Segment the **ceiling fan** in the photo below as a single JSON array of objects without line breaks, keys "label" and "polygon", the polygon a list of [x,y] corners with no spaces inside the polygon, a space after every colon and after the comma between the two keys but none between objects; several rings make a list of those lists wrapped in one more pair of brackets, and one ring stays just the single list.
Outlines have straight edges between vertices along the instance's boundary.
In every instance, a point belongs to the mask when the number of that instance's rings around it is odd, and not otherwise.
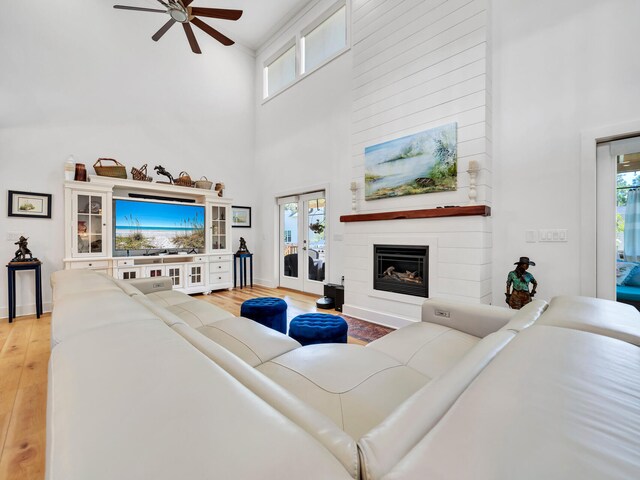
[{"label": "ceiling fan", "polygon": [[181,22],[192,51],[197,54],[202,53],[191,27],[191,23],[224,45],[229,46],[234,44],[234,41],[230,39],[198,18],[198,16],[228,20],[237,20],[242,16],[243,10],[238,10],[195,7],[191,7],[192,0],[156,0],[165,7],[165,10],[119,5],[114,5],[114,9],[141,11],[167,14],[172,18],[167,22],[152,36],[153,41],[157,41],[177,22]]}]

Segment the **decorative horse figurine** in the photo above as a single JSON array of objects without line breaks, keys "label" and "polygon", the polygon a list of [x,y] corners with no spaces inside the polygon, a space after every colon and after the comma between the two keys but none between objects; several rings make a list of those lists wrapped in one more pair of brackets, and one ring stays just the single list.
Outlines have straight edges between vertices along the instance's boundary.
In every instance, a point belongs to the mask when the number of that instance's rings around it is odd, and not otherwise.
[{"label": "decorative horse figurine", "polygon": [[[172,184],[174,183],[174,179],[172,175],[163,167],[160,165],[154,167],[154,169],[158,175],[162,175],[167,177],[169,180],[168,184]],[[161,183],[165,183],[163,182],[158,182]]]},{"label": "decorative horse figurine", "polygon": [[[20,236],[19,241],[13,244],[18,245],[18,249],[15,253],[15,257],[10,261],[17,262],[30,261],[34,260],[31,252],[27,246],[28,242],[28,238],[23,237],[25,236]],[[30,259],[28,261],[26,256],[29,255]]]}]

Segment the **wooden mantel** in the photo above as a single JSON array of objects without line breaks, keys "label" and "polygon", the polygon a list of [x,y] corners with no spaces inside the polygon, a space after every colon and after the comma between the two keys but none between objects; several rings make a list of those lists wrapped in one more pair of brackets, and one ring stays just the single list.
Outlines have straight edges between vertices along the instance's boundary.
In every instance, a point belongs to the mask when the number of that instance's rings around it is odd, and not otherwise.
[{"label": "wooden mantel", "polygon": [[390,220],[407,219],[430,218],[447,217],[470,216],[491,216],[491,207],[484,205],[471,205],[469,206],[462,206],[444,207],[425,209],[401,211],[396,211],[375,213],[344,215],[340,217],[340,222],[352,222],[371,221]]}]

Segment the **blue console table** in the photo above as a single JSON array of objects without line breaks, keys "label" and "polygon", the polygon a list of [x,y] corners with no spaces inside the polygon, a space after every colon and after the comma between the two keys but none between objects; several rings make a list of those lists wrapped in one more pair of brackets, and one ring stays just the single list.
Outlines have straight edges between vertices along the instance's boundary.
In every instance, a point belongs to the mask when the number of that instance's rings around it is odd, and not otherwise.
[{"label": "blue console table", "polygon": [[7,264],[8,276],[9,323],[11,323],[16,316],[16,271],[31,270],[35,270],[35,285],[36,307],[36,314],[38,319],[42,314],[42,298],[41,275],[41,268],[42,262],[38,261],[28,261],[24,262],[10,262]]},{"label": "blue console table", "polygon": [[234,253],[234,268],[233,272],[234,276],[234,288],[236,287],[237,279],[239,272],[239,280],[240,288],[243,288],[243,286],[247,286],[247,269],[246,260],[249,259],[249,264],[250,268],[249,272],[250,278],[250,286],[253,287],[253,253]]}]

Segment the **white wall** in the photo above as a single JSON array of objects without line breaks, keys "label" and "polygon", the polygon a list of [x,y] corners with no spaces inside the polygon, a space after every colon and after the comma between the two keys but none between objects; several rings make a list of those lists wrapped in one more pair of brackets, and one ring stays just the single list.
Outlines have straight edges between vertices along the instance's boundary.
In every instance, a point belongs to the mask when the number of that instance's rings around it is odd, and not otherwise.
[{"label": "white wall", "polygon": [[[519,256],[527,255],[538,264],[530,270],[539,282],[539,296],[546,299],[561,294],[580,294],[581,226],[581,209],[592,207],[580,205],[580,188],[594,189],[596,185],[580,185],[581,132],[610,125],[640,120],[640,63],[637,50],[637,20],[640,16],[640,3],[635,0],[574,0],[556,1],[492,0],[493,71],[494,151],[494,270],[493,281],[494,301],[503,305],[506,276]],[[525,231],[549,228],[568,229],[568,243],[525,243]]]},{"label": "white wall", "polygon": [[[51,298],[48,280],[49,273],[62,267],[63,243],[63,165],[68,155],[73,154],[93,172],[92,165],[98,157],[115,157],[129,168],[147,163],[149,172],[159,163],[176,176],[183,169],[196,179],[203,175],[226,184],[225,196],[234,198],[234,204],[255,205],[255,197],[250,183],[254,148],[254,59],[238,47],[224,48],[212,39],[195,32],[204,54],[192,54],[180,25],[174,26],[157,44],[149,38],[167,19],[162,15],[114,10],[111,3],[71,1],[61,8],[53,3],[40,0],[26,4],[8,3],[0,20],[0,170],[4,191],[0,197],[0,210],[6,213],[7,189],[53,193],[52,220],[7,218],[6,214],[0,215],[0,258],[10,260],[16,247],[6,239],[5,232],[17,232],[30,237],[29,247],[44,263],[44,302],[47,309]],[[26,274],[20,274],[21,287],[18,293],[18,313],[34,311],[33,287]],[[255,229],[234,229],[234,248],[242,234],[251,246]],[[0,297],[0,316],[6,315],[7,297],[3,292]],[[6,291],[6,274],[0,277],[0,292]]]},{"label": "white wall", "polygon": [[[404,2],[386,2],[375,0],[353,0],[353,89],[351,153],[351,179],[359,184],[359,212],[410,210],[468,204],[469,177],[466,171],[470,160],[477,160],[481,169],[478,178],[478,203],[491,205],[491,138],[490,85],[487,75],[488,51],[487,2],[483,0],[408,0]],[[345,313],[396,326],[419,319],[422,299],[372,290],[372,243],[384,243],[429,245],[429,296],[445,297],[487,304],[491,299],[491,220],[483,217],[453,218],[362,222],[346,224],[345,246]],[[454,191],[368,201],[364,201],[364,148],[452,122],[458,124],[458,189]]]},{"label": "white wall", "polygon": [[315,3],[275,37],[259,53],[256,60],[256,159],[255,184],[259,197],[256,215],[259,232],[255,248],[260,253],[255,258],[256,275],[261,283],[274,286],[278,284],[278,265],[275,260],[278,247],[276,197],[309,191],[317,187],[327,187],[329,222],[327,230],[328,247],[327,280],[338,284],[343,272],[342,234],[343,226],[337,221],[340,214],[348,213],[350,203],[349,178],[349,153],[351,53],[347,52],[266,102],[262,102],[262,71],[265,60],[271,56],[285,43],[335,2],[323,0]]}]

